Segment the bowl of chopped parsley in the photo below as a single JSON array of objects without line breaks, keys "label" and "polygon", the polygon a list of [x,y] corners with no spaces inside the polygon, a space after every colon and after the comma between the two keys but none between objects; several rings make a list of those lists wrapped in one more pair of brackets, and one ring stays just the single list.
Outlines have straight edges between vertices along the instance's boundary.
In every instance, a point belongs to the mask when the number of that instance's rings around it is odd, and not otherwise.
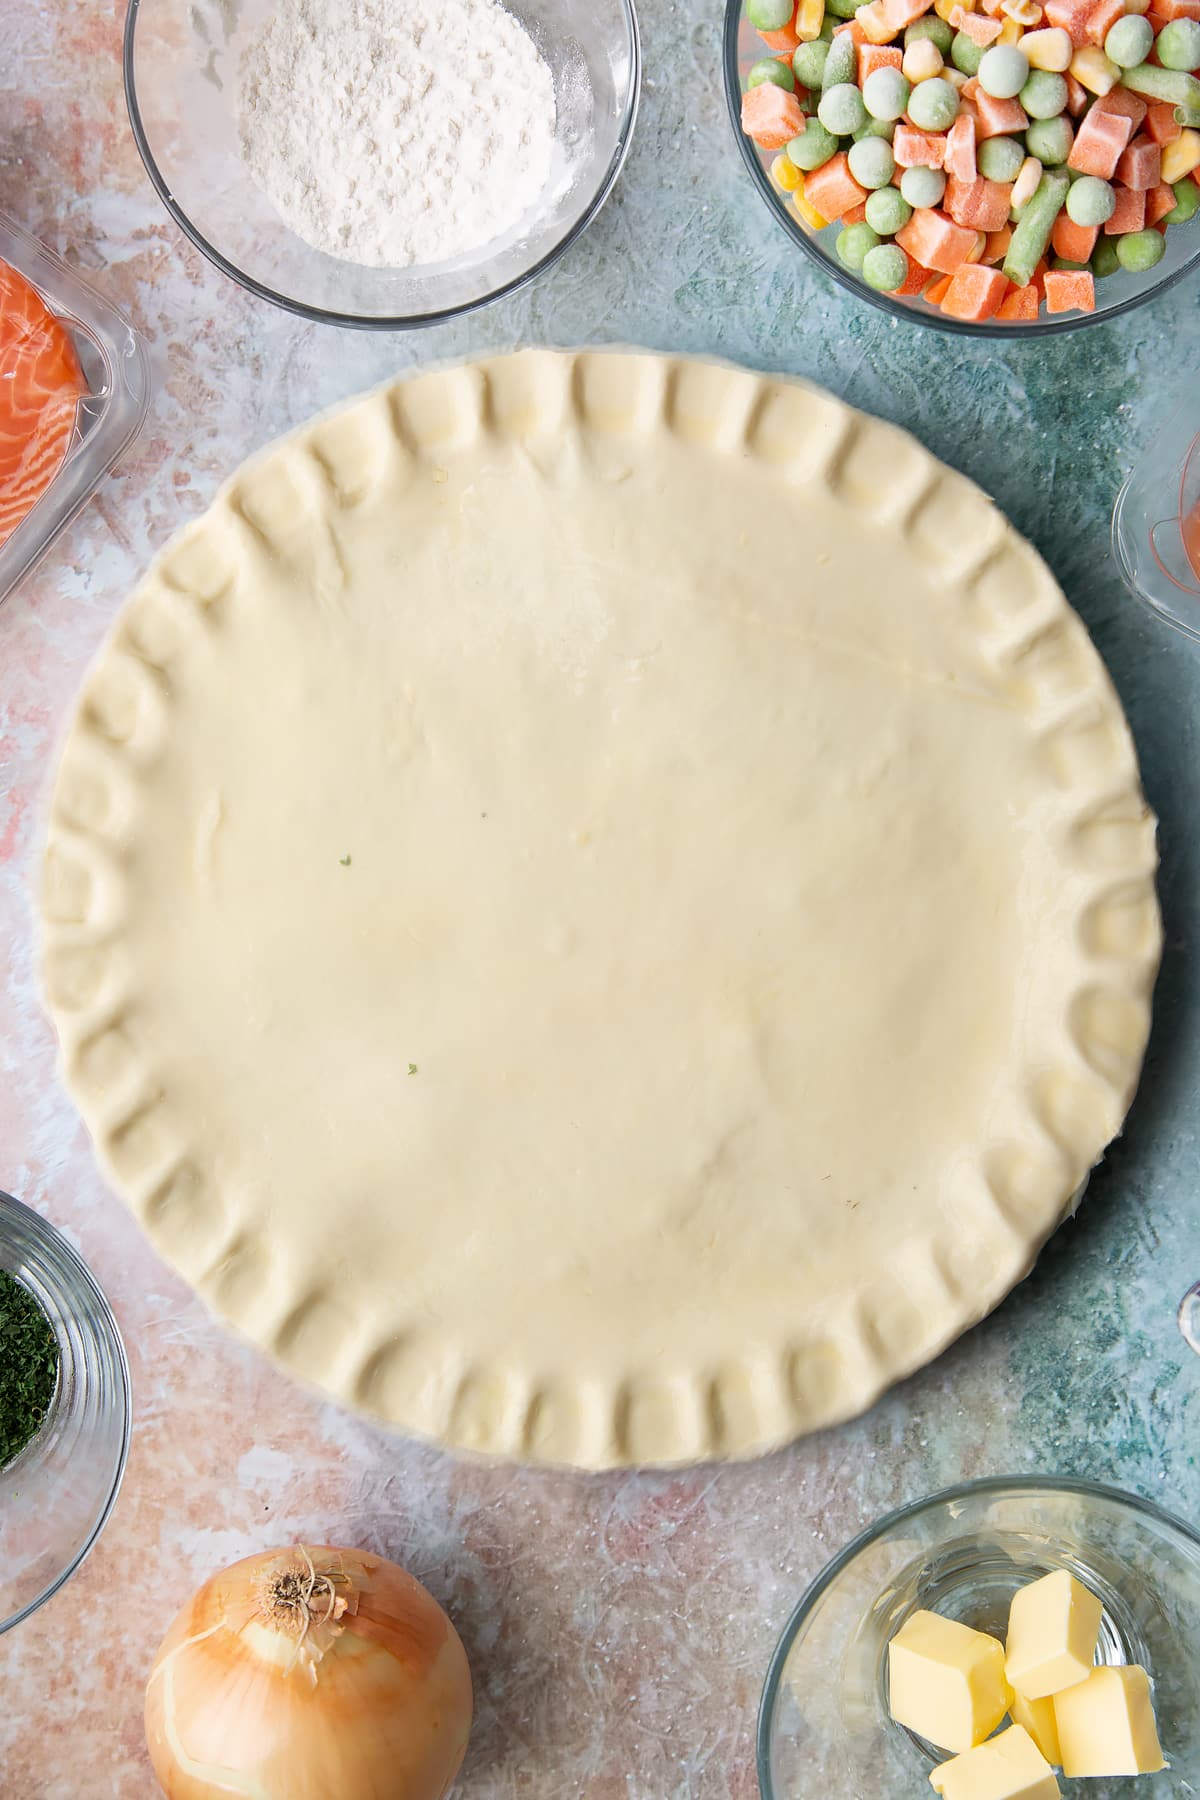
[{"label": "bowl of chopped parsley", "polygon": [[115,1502],[127,1458],[131,1421],[129,1372],[119,1331],[103,1291],[68,1240],[38,1213],[0,1191],[0,1634],[24,1620],[76,1571],[100,1535]]}]

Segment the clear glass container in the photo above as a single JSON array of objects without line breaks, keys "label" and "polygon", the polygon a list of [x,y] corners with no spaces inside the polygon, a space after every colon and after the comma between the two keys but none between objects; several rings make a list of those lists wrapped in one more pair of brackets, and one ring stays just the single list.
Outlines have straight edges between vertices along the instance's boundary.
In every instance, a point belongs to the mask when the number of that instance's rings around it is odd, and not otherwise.
[{"label": "clear glass container", "polygon": [[69,330],[83,371],[85,391],[78,405],[72,441],[58,474],[27,516],[0,547],[0,603],[31,568],[126,451],[143,425],[151,396],[150,365],[143,339],[95,287],[7,215],[0,211],[0,258],[25,277]]},{"label": "clear glass container", "polygon": [[1114,509],[1112,535],[1114,554],[1129,589],[1177,630],[1200,642],[1200,398],[1192,397],[1155,431],[1150,447],[1125,480]]},{"label": "clear glass container", "polygon": [[1187,224],[1167,229],[1164,256],[1150,276],[1121,271],[1097,281],[1095,312],[1046,315],[1027,322],[990,319],[979,323],[952,319],[920,296],[904,297],[878,292],[840,262],[834,249],[840,227],[835,223],[817,231],[803,221],[769,175],[775,152],[765,152],[741,131],[740,112],[744,80],[752,65],[769,52],[744,14],[744,0],[726,0],[724,51],[725,88],[731,121],[741,154],[760,195],[788,234],[828,276],[842,287],[894,316],[953,333],[1011,338],[1035,336],[1074,330],[1125,313],[1190,275],[1200,275],[1200,215]]},{"label": "clear glass container", "polygon": [[1171,1767],[1148,1783],[1134,1778],[1088,1779],[1087,1800],[1132,1800],[1150,1790],[1158,1800],[1195,1795],[1200,1765],[1200,1533],[1135,1495],[1071,1479],[1031,1477],[967,1483],[888,1515],[834,1558],[800,1601],[774,1654],[763,1693],[758,1732],[758,1773],[763,1800],[904,1800],[930,1794],[929,1773],[947,1756],[891,1720],[887,1702],[887,1644],[909,1615],[919,1609],[933,1610],[1003,1638],[1011,1598],[1018,1587],[1055,1569],[1068,1568],[1105,1602],[1096,1662],[1140,1664],[1150,1673],[1164,1755]]},{"label": "clear glass container", "polygon": [[0,1470],[0,1634],[18,1624],[60,1588],[81,1565],[111,1515],[124,1471],[131,1432],[131,1400],[128,1368],[120,1334],[106,1298],[74,1248],[45,1219],[10,1196],[0,1193],[0,1266],[18,1278],[34,1295],[53,1326],[61,1359],[56,1390],[40,1429],[15,1459]]},{"label": "clear glass container", "polygon": [[126,21],[124,63],[126,95],[133,131],[151,180],[168,210],[197,247],[228,276],[261,297],[311,319],[349,326],[395,329],[433,324],[499,299],[542,273],[583,233],[613,188],[632,139],[640,87],[640,41],[633,0],[507,0],[508,10],[526,27],[552,71],[557,107],[557,148],[549,183],[534,211],[506,236],[456,260],[398,270],[363,267],[316,250],[291,231],[252,180],[240,157],[236,99],[238,62],[245,43],[272,9],[269,0],[130,0]]}]

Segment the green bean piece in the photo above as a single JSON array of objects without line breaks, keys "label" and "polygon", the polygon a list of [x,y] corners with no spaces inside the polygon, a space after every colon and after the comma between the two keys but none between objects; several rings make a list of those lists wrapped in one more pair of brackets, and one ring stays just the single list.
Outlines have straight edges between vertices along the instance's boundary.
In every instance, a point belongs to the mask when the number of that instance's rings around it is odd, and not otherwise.
[{"label": "green bean piece", "polygon": [[1035,268],[1049,244],[1055,221],[1064,206],[1070,183],[1065,173],[1057,170],[1045,170],[1034,194],[1025,207],[1016,225],[1003,266],[1003,272],[1013,284],[1024,288],[1032,279]]},{"label": "green bean piece", "polygon": [[821,83],[822,93],[828,92],[832,87],[857,82],[857,48],[848,32],[835,37],[832,42],[823,69]]},{"label": "green bean piece", "polygon": [[1145,64],[1123,71],[1122,84],[1141,97],[1166,103],[1178,107],[1200,107],[1200,80],[1186,72]]}]

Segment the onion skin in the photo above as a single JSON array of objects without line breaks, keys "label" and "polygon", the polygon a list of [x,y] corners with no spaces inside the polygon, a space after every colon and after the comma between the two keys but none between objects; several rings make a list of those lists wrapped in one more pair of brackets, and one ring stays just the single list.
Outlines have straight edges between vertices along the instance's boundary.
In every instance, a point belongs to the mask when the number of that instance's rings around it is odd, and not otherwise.
[{"label": "onion skin", "polygon": [[[418,1581],[386,1559],[349,1549],[306,1546],[246,1558],[210,1578],[178,1613],[158,1651],[146,1691],[145,1727],[153,1771],[171,1800],[443,1800],[463,1761],[472,1720],[472,1685],[465,1651],[449,1618]],[[300,1638],[263,1622],[262,1583],[308,1568],[335,1572],[335,1594],[349,1597],[349,1607],[333,1625],[318,1621],[304,1639],[316,1659],[295,1655]]]}]

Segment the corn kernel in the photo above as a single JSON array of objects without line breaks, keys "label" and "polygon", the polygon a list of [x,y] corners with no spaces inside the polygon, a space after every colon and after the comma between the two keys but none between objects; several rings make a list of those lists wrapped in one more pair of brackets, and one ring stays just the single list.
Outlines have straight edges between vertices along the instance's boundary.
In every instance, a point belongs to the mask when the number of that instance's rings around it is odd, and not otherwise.
[{"label": "corn kernel", "polygon": [[965,259],[969,263],[976,263],[980,262],[986,250],[987,236],[983,231],[976,231],[976,243]]},{"label": "corn kernel", "polygon": [[1009,18],[1014,20],[1027,29],[1031,30],[1040,24],[1043,16],[1043,10],[1036,0],[1001,0],[1001,11]]},{"label": "corn kernel", "polygon": [[860,7],[854,18],[869,42],[880,46],[889,43],[895,34],[894,28],[886,18],[880,0],[870,0],[870,4]]},{"label": "corn kernel", "polygon": [[[954,10],[965,2],[963,0],[934,0],[934,13],[948,23]],[[965,8],[966,11],[972,8]]]},{"label": "corn kernel", "polygon": [[1151,11],[1150,0],[1125,0],[1125,10],[1127,14],[1134,14],[1143,15]]},{"label": "corn kernel", "polygon": [[1032,67],[1050,72],[1063,73],[1069,68],[1074,52],[1072,41],[1069,33],[1061,27],[1052,27],[1028,33],[1023,40],[1021,47]]},{"label": "corn kernel", "polygon": [[800,219],[813,231],[820,231],[829,223],[805,197],[802,186],[792,194],[792,205]]},{"label": "corn kernel", "polygon": [[1164,183],[1174,184],[1200,166],[1200,131],[1186,127],[1177,139],[1161,148],[1161,178]]},{"label": "corn kernel", "polygon": [[946,65],[941,72],[941,77],[957,90],[961,92],[971,78],[962,71]]},{"label": "corn kernel", "polygon": [[795,17],[794,28],[798,37],[803,41],[813,41],[819,37],[824,20],[825,10],[825,0],[800,0]]},{"label": "corn kernel", "polygon": [[1018,21],[1012,18],[1005,18],[1000,34],[996,41],[997,45],[1015,45],[1019,44],[1024,35],[1024,28]]},{"label": "corn kernel", "polygon": [[1080,84],[1098,97],[1102,97],[1110,92],[1120,79],[1121,71],[1117,64],[1111,60],[1099,46],[1086,46],[1075,53],[1070,64],[1070,72]]},{"label": "corn kernel", "polygon": [[935,44],[930,39],[918,39],[906,48],[903,55],[902,71],[906,79],[913,85],[941,74],[944,66],[943,57]]},{"label": "corn kernel", "polygon": [[771,165],[771,176],[777,186],[786,192],[794,192],[802,183],[802,173],[787,155],[782,154],[775,157]]}]

